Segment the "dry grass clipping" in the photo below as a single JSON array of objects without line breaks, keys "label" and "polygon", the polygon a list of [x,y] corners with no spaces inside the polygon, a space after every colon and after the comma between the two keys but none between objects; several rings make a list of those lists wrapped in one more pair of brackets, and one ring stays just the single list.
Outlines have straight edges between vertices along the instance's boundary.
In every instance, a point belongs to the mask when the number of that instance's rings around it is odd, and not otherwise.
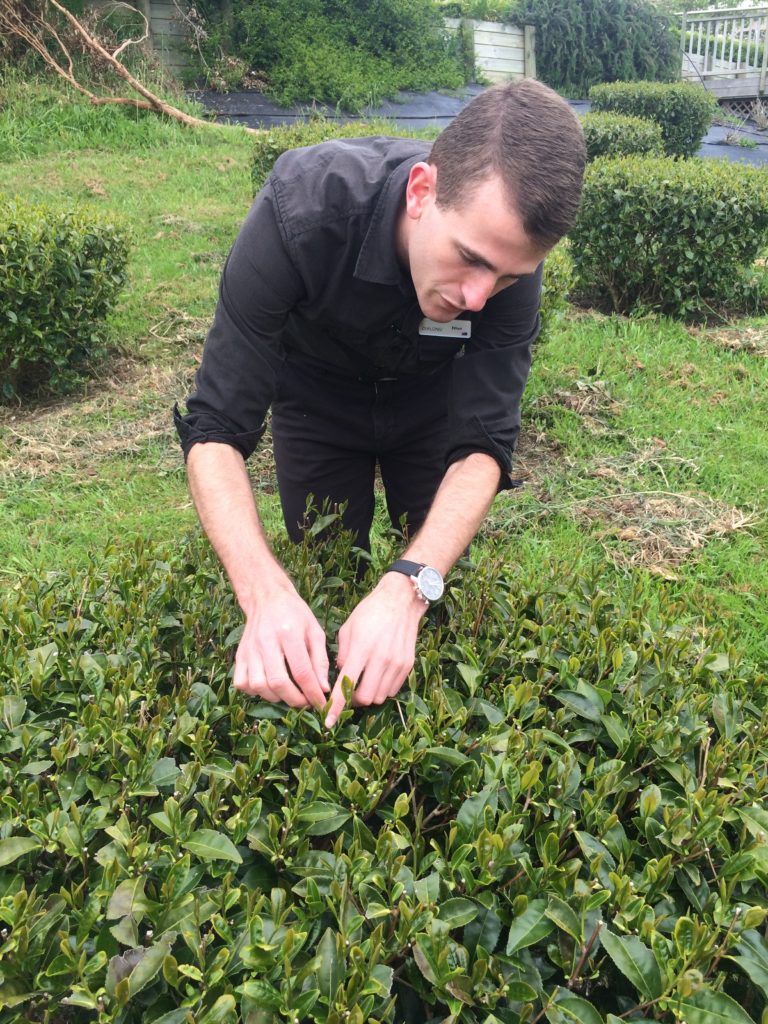
[{"label": "dry grass clipping", "polygon": [[565,467],[571,467],[574,463],[565,455],[563,444],[549,437],[545,432],[529,426],[522,429],[514,456],[512,474],[514,478],[524,481],[528,485],[539,500],[547,500],[549,496],[549,485],[553,477]]},{"label": "dry grass clipping", "polygon": [[182,401],[191,390],[195,367],[179,369],[140,366],[126,361],[120,364],[109,378],[103,378],[89,384],[90,395],[77,402],[63,400],[23,412],[9,408],[0,408],[0,477],[20,474],[36,478],[67,469],[93,476],[97,463],[112,456],[141,454],[148,442],[162,440],[162,455],[153,454],[153,466],[161,468],[177,468],[181,458],[172,423],[171,407],[175,401]]},{"label": "dry grass clipping", "polygon": [[603,433],[608,425],[605,417],[615,417],[621,413],[621,404],[612,398],[604,381],[598,379],[582,380],[575,380],[571,389],[559,389],[550,394],[542,396],[536,400],[535,407],[539,409],[564,408],[577,414],[583,420],[585,427],[595,433]]},{"label": "dry grass clipping", "polygon": [[758,516],[707,497],[658,491],[648,492],[624,493],[595,497],[574,503],[571,510],[576,520],[592,527],[599,526],[599,537],[622,541],[621,547],[608,546],[607,552],[616,565],[623,567],[642,566],[668,579],[677,579],[675,569],[691,554],[701,549],[706,542],[750,526]]},{"label": "dry grass clipping", "polygon": [[764,357],[768,356],[768,328],[738,327],[705,330],[689,326],[688,330],[691,335],[697,338],[702,338],[721,348],[734,352],[742,352]]}]

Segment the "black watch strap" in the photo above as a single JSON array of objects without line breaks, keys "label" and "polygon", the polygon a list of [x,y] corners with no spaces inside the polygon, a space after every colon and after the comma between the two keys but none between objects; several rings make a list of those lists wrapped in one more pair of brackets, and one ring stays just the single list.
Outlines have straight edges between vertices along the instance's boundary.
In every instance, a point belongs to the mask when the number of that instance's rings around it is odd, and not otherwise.
[{"label": "black watch strap", "polygon": [[404,559],[398,559],[389,566],[387,571],[394,571],[402,573],[409,576],[418,576],[418,573],[424,568],[423,564]]}]

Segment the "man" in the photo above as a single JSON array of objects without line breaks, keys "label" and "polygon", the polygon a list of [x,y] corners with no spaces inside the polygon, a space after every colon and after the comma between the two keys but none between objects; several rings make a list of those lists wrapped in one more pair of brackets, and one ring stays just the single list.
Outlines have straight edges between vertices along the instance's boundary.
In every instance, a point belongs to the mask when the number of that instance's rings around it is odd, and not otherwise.
[{"label": "man", "polygon": [[270,405],[277,478],[289,536],[300,538],[308,499],[346,506],[344,522],[366,548],[373,512],[373,477],[379,462],[392,524],[407,523],[407,549],[352,612],[338,636],[338,678],[325,724],[334,725],[342,707],[341,676],[352,680],[356,705],[378,704],[398,692],[414,663],[417,633],[429,599],[440,597],[443,577],[474,537],[497,491],[510,485],[511,454],[519,429],[519,406],[538,324],[542,259],[575,220],[585,160],[580,126],[565,101],[532,79],[492,87],[474,99],[431,146],[418,140],[376,138],[338,140],[281,155],[245,222],[223,270],[218,306],[186,417],[176,414],[192,495],[201,521],[231,580],[246,621],[235,662],[234,685],[251,695],[296,706],[324,707],[330,692],[325,634],[272,553],[262,530],[244,461],[256,447]]}]

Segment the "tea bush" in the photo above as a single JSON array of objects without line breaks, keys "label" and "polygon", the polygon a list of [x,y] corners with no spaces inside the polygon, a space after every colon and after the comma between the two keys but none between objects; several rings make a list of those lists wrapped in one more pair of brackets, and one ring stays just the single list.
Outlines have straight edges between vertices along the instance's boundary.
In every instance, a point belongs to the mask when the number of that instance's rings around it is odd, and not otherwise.
[{"label": "tea bush", "polygon": [[125,232],[113,223],[85,210],[66,210],[0,197],[0,385],[5,399],[40,384],[57,392],[68,388],[85,362],[103,353],[106,334],[105,319],[124,283],[128,249]]},{"label": "tea bush", "polygon": [[608,112],[634,116],[652,120],[660,125],[667,155],[682,157],[693,156],[697,151],[703,138],[719,108],[714,96],[696,84],[678,83],[643,82],[615,82],[593,86],[588,92],[592,110],[596,112]]},{"label": "tea bush", "polygon": [[591,112],[582,116],[581,121],[587,148],[588,161],[603,156],[616,157],[630,155],[663,155],[664,149],[661,128],[656,122],[643,118],[617,114]]},{"label": "tea bush", "polygon": [[[739,661],[723,636],[683,630],[672,605],[654,611],[637,592],[623,605],[595,585],[552,570],[551,583],[534,586],[503,568],[503,553],[489,548],[483,561],[449,580],[445,600],[429,610],[411,678],[399,696],[380,707],[345,711],[334,731],[324,730],[319,714],[249,700],[231,689],[229,675],[241,619],[220,568],[199,541],[168,561],[147,545],[111,562],[112,572],[28,579],[0,604],[0,739],[4,760],[0,842],[0,1021],[142,1024],[409,1022],[615,1024],[620,1020],[755,1023],[766,1005],[768,946],[762,931],[768,898],[768,679]],[[333,547],[278,549],[331,640],[360,593],[344,538]]]},{"label": "tea bush", "polygon": [[542,280],[542,295],[540,312],[541,328],[538,340],[540,344],[548,338],[563,319],[568,309],[568,297],[575,281],[573,261],[570,251],[570,243],[563,239],[545,258]]},{"label": "tea bush", "polygon": [[638,157],[615,160],[600,159],[588,166],[582,204],[575,229],[571,235],[576,274],[582,288],[595,289],[608,298],[614,310],[625,313],[647,308],[681,316],[714,303],[732,305],[759,300],[744,283],[744,273],[765,246],[768,235],[768,183],[763,170],[723,161],[688,160],[676,161],[665,158]]}]

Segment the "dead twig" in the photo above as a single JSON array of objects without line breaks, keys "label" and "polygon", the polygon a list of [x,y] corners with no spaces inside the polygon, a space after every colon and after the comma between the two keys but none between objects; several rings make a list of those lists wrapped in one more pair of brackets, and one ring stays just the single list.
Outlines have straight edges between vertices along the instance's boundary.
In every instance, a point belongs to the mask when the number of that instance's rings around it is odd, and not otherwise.
[{"label": "dead twig", "polygon": [[[149,38],[149,27],[146,17],[139,12],[144,24],[144,32],[140,37],[127,39],[111,51],[68,10],[57,0],[43,0],[41,13],[32,6],[18,0],[0,0],[0,31],[18,39],[40,56],[47,66],[94,105],[126,105],[168,117],[190,127],[210,127],[210,122],[189,114],[160,98],[135,77],[119,58],[128,46],[141,44]],[[49,7],[65,20],[92,59],[101,59],[137,96],[99,95],[78,80],[72,55],[53,22],[45,13]],[[248,134],[261,135],[261,129],[243,128]]]}]

